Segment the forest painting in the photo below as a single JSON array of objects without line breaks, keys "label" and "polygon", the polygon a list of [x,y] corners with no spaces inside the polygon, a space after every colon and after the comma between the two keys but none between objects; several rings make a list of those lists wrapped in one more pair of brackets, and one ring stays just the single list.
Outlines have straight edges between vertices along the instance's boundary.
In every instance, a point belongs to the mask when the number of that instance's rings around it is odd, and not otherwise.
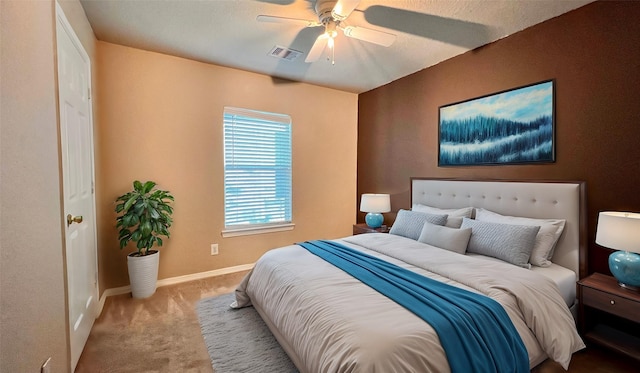
[{"label": "forest painting", "polygon": [[554,144],[554,92],[553,81],[547,81],[462,102],[439,107],[439,166],[476,165],[545,162],[553,162],[555,157]]}]

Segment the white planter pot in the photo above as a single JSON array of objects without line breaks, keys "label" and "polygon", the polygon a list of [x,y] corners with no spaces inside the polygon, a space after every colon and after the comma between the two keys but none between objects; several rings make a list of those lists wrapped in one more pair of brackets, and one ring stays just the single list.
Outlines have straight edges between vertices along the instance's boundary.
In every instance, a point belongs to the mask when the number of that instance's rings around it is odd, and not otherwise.
[{"label": "white planter pot", "polygon": [[159,259],[159,251],[145,256],[130,256],[134,253],[127,255],[127,260],[132,296],[135,298],[145,298],[149,297],[155,293],[158,273]]}]

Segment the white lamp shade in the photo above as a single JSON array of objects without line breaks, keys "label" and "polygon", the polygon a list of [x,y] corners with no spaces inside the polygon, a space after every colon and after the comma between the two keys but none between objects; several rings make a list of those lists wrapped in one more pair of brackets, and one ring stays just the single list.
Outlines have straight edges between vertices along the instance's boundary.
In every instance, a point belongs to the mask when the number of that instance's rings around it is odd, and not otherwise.
[{"label": "white lamp shade", "polygon": [[622,250],[631,252],[640,253],[640,214],[628,212],[600,212],[598,218],[596,238],[596,243],[602,246],[617,250]]},{"label": "white lamp shade", "polygon": [[391,211],[390,204],[390,198],[389,194],[362,194],[361,199],[360,207],[360,211],[370,213],[383,213]]}]

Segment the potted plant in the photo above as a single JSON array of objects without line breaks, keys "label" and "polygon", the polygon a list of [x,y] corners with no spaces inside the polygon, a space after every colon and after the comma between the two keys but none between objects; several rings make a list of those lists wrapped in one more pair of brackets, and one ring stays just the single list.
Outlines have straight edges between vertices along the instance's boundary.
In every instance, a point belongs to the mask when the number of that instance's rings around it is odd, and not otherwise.
[{"label": "potted plant", "polygon": [[133,190],[117,198],[115,211],[118,215],[116,219],[116,226],[119,230],[120,249],[124,248],[132,241],[136,243],[137,250],[127,255],[127,261],[132,294],[133,298],[145,298],[155,294],[159,260],[159,250],[151,250],[155,244],[159,247],[163,244],[162,236],[169,237],[169,229],[172,223],[173,208],[169,203],[174,201],[174,197],[167,191],[155,189],[156,183],[152,181],[142,182],[135,180],[133,184]]}]

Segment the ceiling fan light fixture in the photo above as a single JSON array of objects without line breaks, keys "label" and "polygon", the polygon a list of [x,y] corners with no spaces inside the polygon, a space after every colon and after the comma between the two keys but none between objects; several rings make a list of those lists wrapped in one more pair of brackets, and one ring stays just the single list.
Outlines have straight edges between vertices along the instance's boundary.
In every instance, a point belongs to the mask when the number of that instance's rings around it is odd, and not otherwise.
[{"label": "ceiling fan light fixture", "polygon": [[284,23],[289,23],[302,25],[308,27],[325,26],[325,32],[319,35],[309,51],[305,59],[305,63],[311,63],[318,60],[328,46],[329,52],[328,60],[335,65],[335,39],[338,35],[338,28],[348,37],[388,47],[395,41],[396,36],[385,32],[362,27],[351,26],[345,27],[341,26],[342,21],[348,18],[359,4],[361,0],[316,0],[315,9],[319,21],[312,21],[293,18],[264,15],[258,15],[257,20],[261,22]]},{"label": "ceiling fan light fixture", "polygon": [[327,39],[327,45],[329,49],[329,54],[328,58],[331,62],[332,65],[335,65],[335,51],[334,46],[335,42],[334,38],[338,35],[337,28],[340,22],[333,19],[329,19],[325,21],[325,33],[323,34]]},{"label": "ceiling fan light fixture", "polygon": [[331,50],[332,49],[334,48],[334,39],[333,37],[329,37],[327,41],[328,46]]},{"label": "ceiling fan light fixture", "polygon": [[336,30],[338,26],[337,22],[331,19],[325,22],[325,33],[328,37],[333,38],[334,38],[338,35]]}]

